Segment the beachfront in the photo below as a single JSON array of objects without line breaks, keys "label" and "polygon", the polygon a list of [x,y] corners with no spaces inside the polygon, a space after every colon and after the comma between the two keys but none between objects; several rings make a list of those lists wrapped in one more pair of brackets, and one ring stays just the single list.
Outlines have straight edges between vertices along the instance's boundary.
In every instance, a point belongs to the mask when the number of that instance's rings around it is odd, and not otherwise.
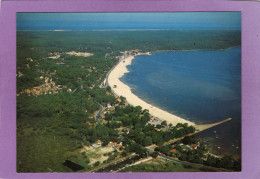
[{"label": "beachfront", "polygon": [[[124,74],[129,72],[127,68],[128,65],[131,65],[132,61],[133,60],[135,56],[131,55],[120,61],[120,62],[110,73],[108,77],[108,82],[109,86],[111,86],[113,92],[118,96],[124,96],[129,104],[130,104],[134,106],[138,106],[138,105],[142,107],[142,109],[148,109],[150,114],[155,117],[159,118],[160,120],[164,120],[171,124],[175,125],[178,123],[187,123],[190,125],[195,125],[195,123],[191,122],[179,117],[169,113],[169,112],[163,110],[150,104],[149,104],[138,97],[134,94],[132,92],[130,88],[130,87],[123,83],[120,79]],[[139,53],[136,55],[143,55],[144,53]],[[149,53],[145,53],[145,54],[149,55]]]}]

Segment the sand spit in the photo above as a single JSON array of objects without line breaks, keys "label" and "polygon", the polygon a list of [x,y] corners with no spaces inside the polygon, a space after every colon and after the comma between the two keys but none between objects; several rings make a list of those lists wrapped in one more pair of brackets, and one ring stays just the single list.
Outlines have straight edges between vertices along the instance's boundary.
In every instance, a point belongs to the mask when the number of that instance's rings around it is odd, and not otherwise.
[{"label": "sand spit", "polygon": [[226,119],[215,123],[209,124],[194,125],[194,127],[199,131],[203,131],[212,127],[219,125],[223,123],[231,120],[233,118],[228,118]]},{"label": "sand spit", "polygon": [[[114,93],[118,96],[124,96],[129,104],[133,105],[134,106],[140,106],[144,109],[148,109],[150,114],[155,117],[159,118],[161,120],[166,120],[167,122],[168,123],[172,123],[174,126],[178,123],[187,123],[190,125],[195,125],[195,123],[189,121],[174,115],[170,113],[152,105],[144,101],[134,94],[132,92],[130,88],[130,87],[123,83],[120,79],[124,74],[129,72],[127,68],[128,65],[131,65],[132,61],[133,60],[135,56],[131,55],[121,60],[118,64],[111,72],[108,77],[108,83]],[[139,53],[136,55],[144,55],[144,54],[148,55],[151,53]]]}]

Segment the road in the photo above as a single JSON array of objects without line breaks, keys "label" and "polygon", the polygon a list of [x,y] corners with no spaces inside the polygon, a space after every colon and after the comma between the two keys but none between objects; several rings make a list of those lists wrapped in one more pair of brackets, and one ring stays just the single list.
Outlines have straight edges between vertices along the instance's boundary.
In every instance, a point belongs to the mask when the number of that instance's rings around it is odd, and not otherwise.
[{"label": "road", "polygon": [[119,60],[116,65],[113,66],[111,70],[110,68],[110,70],[106,75],[106,77],[104,81],[104,85],[105,87],[109,85],[108,82],[108,78],[112,70],[122,61],[130,55],[124,55],[120,57]]},{"label": "road", "polygon": [[129,165],[125,165],[125,166],[113,172],[114,173],[118,172],[124,169],[125,168],[135,165],[140,164],[142,163],[150,160],[154,158],[151,157],[148,157],[141,160],[138,160],[138,161],[134,163]]},{"label": "road", "polygon": [[100,123],[99,119],[100,115],[103,111],[104,109],[102,105],[100,103],[99,106],[100,104],[100,109],[95,116],[95,119],[96,123]]},{"label": "road", "polygon": [[125,160],[130,157],[128,156],[120,158],[119,158],[112,161],[106,164],[101,164],[100,166],[93,168],[87,172],[94,172],[99,170],[103,168],[105,168],[109,166],[117,163]]}]

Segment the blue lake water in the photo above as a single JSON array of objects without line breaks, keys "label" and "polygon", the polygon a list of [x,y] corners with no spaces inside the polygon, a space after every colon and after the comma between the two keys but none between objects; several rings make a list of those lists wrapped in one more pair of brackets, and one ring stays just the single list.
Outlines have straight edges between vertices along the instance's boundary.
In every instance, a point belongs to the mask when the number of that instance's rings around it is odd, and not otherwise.
[{"label": "blue lake water", "polygon": [[201,133],[199,136],[210,142],[213,146],[212,150],[216,151],[216,153],[240,153],[241,133],[241,47],[235,47],[224,50],[213,50],[181,51],[156,52],[149,56],[145,55],[137,56],[133,61],[131,66],[127,66],[130,72],[124,75],[121,80],[130,86],[133,92],[142,99],[171,113],[179,116],[196,123],[211,123],[223,120],[232,117],[231,121]]}]

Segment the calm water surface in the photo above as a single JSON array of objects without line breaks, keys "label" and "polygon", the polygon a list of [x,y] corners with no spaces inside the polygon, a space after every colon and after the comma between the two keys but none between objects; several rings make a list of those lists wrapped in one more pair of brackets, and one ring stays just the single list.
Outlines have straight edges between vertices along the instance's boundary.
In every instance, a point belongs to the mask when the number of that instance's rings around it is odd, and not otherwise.
[{"label": "calm water surface", "polygon": [[231,153],[240,156],[241,130],[241,47],[237,47],[225,50],[213,50],[181,51],[156,52],[149,56],[145,55],[137,56],[131,66],[127,66],[130,72],[124,75],[120,80],[129,85],[134,93],[145,101],[166,110],[171,113],[179,116],[196,123],[212,123],[232,117],[231,121],[218,126],[203,132],[199,136],[203,138],[207,143],[211,145],[213,151],[218,154]]}]

